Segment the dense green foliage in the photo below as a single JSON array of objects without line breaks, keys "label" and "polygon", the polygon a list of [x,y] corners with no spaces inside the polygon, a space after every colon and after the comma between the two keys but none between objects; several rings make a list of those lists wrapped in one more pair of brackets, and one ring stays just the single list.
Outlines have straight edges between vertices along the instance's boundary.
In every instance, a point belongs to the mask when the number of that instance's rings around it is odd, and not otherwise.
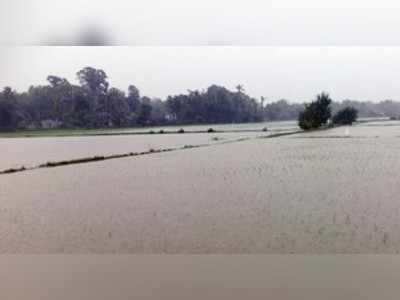
[{"label": "dense green foliage", "polygon": [[333,116],[332,120],[334,124],[343,125],[350,125],[354,122],[356,121],[358,113],[356,109],[352,107],[345,107],[339,111]]},{"label": "dense green foliage", "polygon": [[[294,120],[298,118],[303,128],[316,128],[327,121],[315,117],[318,100],[313,104],[305,105],[301,103],[290,103],[284,99],[274,102],[265,103],[263,96],[259,102],[245,93],[243,87],[239,84],[234,92],[222,86],[213,85],[202,91],[189,91],[185,94],[169,96],[164,100],[142,96],[138,88],[133,85],[129,86],[126,93],[116,88],[110,87],[107,75],[104,71],[89,66],[76,73],[79,84],[73,84],[63,78],[51,75],[47,77],[48,85],[32,86],[25,92],[19,93],[6,86],[0,93],[0,130],[55,128],[98,128],[178,124],[221,123],[228,123],[285,120]],[[400,116],[400,103],[392,101],[385,101],[377,103],[346,100],[340,103],[331,103],[332,112],[336,112],[348,106],[354,107],[358,112],[359,117],[374,117],[383,116],[396,117]],[[323,94],[318,97],[328,96]]]},{"label": "dense green foliage", "polygon": [[0,128],[14,128],[17,124],[17,115],[16,110],[17,104],[16,99],[13,92],[12,92],[11,88],[7,87],[6,87],[0,95]]},{"label": "dense green foliage", "polygon": [[304,110],[304,104],[300,103],[290,103],[287,101],[282,99],[275,102],[269,103],[265,105],[264,110],[264,116],[266,120],[274,121],[283,120],[294,120],[299,116],[300,112]]},{"label": "dense green foliage", "polygon": [[169,96],[166,102],[167,106],[171,112],[170,118],[177,123],[233,123],[256,122],[262,120],[262,113],[260,105],[253,99],[248,96],[239,88],[237,92],[233,92],[223,87],[213,85],[203,92],[195,91],[190,91],[185,95]]},{"label": "dense green foliage", "polygon": [[304,110],[299,114],[298,121],[299,127],[305,130],[316,129],[327,123],[331,115],[331,109],[330,104],[331,106],[332,101],[328,94],[324,93],[318,94],[316,100],[306,105]]},{"label": "dense green foliage", "polygon": [[0,94],[0,129],[30,128],[95,128],[154,125],[161,124],[225,123],[236,122],[253,122],[262,120],[262,108],[255,100],[244,93],[242,87],[235,92],[230,91],[224,87],[212,86],[205,91],[189,91],[188,94],[173,96],[169,96],[166,101],[141,96],[139,90],[133,85],[129,86],[127,96],[123,91],[109,86],[108,78],[104,71],[90,67],[86,67],[77,73],[78,85],[71,84],[66,79],[55,76],[48,76],[47,80],[49,84],[44,86],[31,86],[27,92],[18,93],[7,87]]}]

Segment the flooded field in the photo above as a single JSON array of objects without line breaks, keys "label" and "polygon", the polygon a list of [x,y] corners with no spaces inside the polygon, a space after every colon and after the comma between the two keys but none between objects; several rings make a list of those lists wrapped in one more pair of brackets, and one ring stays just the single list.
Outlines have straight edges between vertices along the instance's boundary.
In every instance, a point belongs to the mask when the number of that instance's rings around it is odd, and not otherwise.
[{"label": "flooded field", "polygon": [[[347,129],[342,127],[324,131],[271,138],[255,138],[244,141],[199,148],[91,163],[30,171],[0,176],[0,253],[9,253],[398,253],[400,249],[400,197],[400,137],[400,123],[386,126],[379,122],[375,124],[361,124]],[[170,141],[171,136],[154,135],[150,138],[165,138],[160,144]],[[106,141],[101,145],[93,145],[91,149],[106,149]],[[194,143],[183,140],[192,135],[180,135],[184,144]],[[11,157],[1,159],[2,164]],[[148,136],[136,136],[140,139]]]},{"label": "flooded field", "polygon": [[148,151],[151,149],[159,149],[181,147],[188,145],[193,146],[198,145],[219,143],[237,139],[267,135],[271,133],[255,132],[247,132],[243,133],[201,133],[169,134],[161,135],[157,134],[141,135],[92,136],[62,137],[20,138],[6,138],[0,139],[0,148],[2,152],[2,157],[0,160],[0,170],[9,168],[32,167],[50,161],[68,160],[99,155],[107,155],[120,154],[132,152]]},{"label": "flooded field", "polygon": [[156,133],[162,130],[170,133],[179,131],[180,129],[184,129],[186,133],[205,132],[211,128],[216,131],[224,132],[241,131],[259,131],[265,128],[275,132],[297,130],[298,128],[296,121],[273,121],[275,122],[253,123],[219,124],[188,125],[178,126],[159,126],[147,127],[121,128],[113,129],[115,128],[99,129],[60,129],[38,130],[25,130],[10,132],[0,132],[0,138],[29,137],[52,137],[75,136],[111,135],[134,134],[140,134],[152,132]]},{"label": "flooded field", "polygon": [[325,131],[316,131],[311,133],[307,132],[302,133],[290,138],[304,138],[333,137],[339,137],[362,138],[400,138],[400,121],[382,121],[380,122],[370,122],[363,124],[359,124],[355,126],[345,126],[339,127]]},{"label": "flooded field", "polygon": [[[33,167],[43,163],[64,160],[68,160],[101,155],[110,155],[170,148],[177,148],[187,146],[194,146],[227,142],[245,138],[250,138],[297,130],[294,121],[282,122],[257,123],[213,126],[209,125],[187,126],[183,127],[186,133],[182,134],[128,134],[130,133],[147,132],[151,131],[156,132],[162,130],[171,132],[179,130],[181,127],[155,127],[144,129],[96,130],[62,132],[58,131],[43,132],[45,136],[23,137],[23,133],[12,134],[18,137],[11,137],[6,133],[0,134],[0,147],[1,151],[0,166],[0,171],[11,168]],[[197,131],[207,131],[208,127],[221,132],[209,133],[190,133]],[[102,135],[85,136],[86,134],[108,134]],[[57,134],[69,134],[69,136],[57,136]],[[269,128],[267,132],[261,131],[265,127]],[[108,135],[114,133],[118,135]]]}]

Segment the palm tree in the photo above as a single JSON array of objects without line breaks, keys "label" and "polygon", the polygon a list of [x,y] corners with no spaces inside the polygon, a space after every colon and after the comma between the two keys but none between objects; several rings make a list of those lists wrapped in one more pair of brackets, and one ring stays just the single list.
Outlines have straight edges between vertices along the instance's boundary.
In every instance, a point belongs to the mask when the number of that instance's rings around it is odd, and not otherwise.
[{"label": "palm tree", "polygon": [[236,86],[236,88],[239,94],[240,93],[244,93],[244,89],[243,85],[239,84]]}]

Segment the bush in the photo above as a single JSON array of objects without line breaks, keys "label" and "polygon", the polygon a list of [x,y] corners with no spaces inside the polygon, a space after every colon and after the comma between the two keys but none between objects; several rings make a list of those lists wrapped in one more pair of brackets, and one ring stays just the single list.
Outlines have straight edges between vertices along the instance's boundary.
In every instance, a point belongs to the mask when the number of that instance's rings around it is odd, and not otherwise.
[{"label": "bush", "polygon": [[178,133],[184,133],[185,132],[183,128],[180,128],[178,131]]},{"label": "bush", "polygon": [[334,115],[333,119],[333,123],[335,124],[342,125],[350,125],[357,120],[358,112],[355,108],[351,107],[345,107]]},{"label": "bush", "polygon": [[322,93],[318,95],[316,100],[306,105],[305,110],[300,113],[298,119],[298,124],[301,129],[305,130],[316,129],[327,123],[327,122],[331,116],[331,110],[330,105],[332,101],[329,95],[330,94]]},{"label": "bush", "polygon": [[307,112],[308,111],[304,111],[300,113],[298,119],[298,124],[301,129],[305,130],[309,130],[313,128],[314,126],[312,123],[312,119]]},{"label": "bush", "polygon": [[210,128],[206,131],[209,133],[213,133],[216,131],[212,128]]}]

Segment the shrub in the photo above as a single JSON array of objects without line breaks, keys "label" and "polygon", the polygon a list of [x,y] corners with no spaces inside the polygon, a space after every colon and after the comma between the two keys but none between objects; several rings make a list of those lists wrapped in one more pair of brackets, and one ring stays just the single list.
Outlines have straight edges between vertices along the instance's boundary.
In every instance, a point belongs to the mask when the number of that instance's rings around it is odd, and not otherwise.
[{"label": "shrub", "polygon": [[178,131],[178,133],[184,133],[185,132],[183,128],[180,128]]},{"label": "shrub", "polygon": [[333,122],[334,124],[343,125],[350,125],[357,120],[358,112],[355,108],[351,107],[346,107],[336,113],[333,118]]},{"label": "shrub", "polygon": [[331,110],[330,105],[332,101],[329,95],[330,94],[322,93],[317,96],[316,100],[306,105],[305,110],[300,113],[298,119],[298,126],[304,130],[316,129],[327,123],[327,122],[331,116]]},{"label": "shrub", "polygon": [[305,130],[309,130],[313,128],[314,127],[312,123],[312,119],[309,115],[306,110],[299,114],[298,120],[298,124],[301,129]]},{"label": "shrub", "polygon": [[210,128],[206,131],[209,133],[212,133],[216,131],[212,128]]}]

